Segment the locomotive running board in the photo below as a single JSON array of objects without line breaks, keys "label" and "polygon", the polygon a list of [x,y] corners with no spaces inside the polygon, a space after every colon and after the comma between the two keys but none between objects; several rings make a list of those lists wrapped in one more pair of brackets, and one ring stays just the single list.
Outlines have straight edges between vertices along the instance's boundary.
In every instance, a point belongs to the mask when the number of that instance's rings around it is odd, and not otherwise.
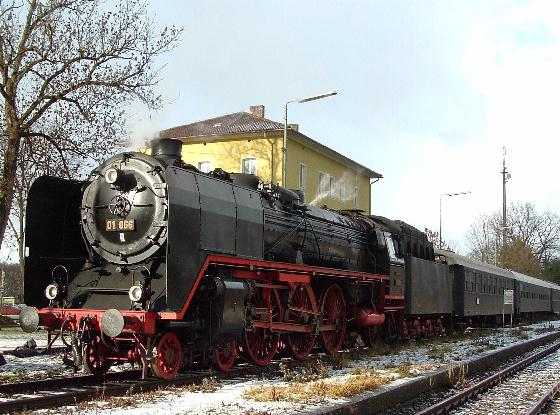
[{"label": "locomotive running board", "polygon": [[344,277],[365,282],[379,282],[391,280],[389,276],[378,274],[372,274],[364,272],[344,270],[311,266],[307,265],[276,262],[241,258],[222,255],[208,255],[201,269],[182,309],[178,312],[163,312],[159,314],[162,319],[169,320],[178,320],[182,319],[186,312],[202,278],[209,266],[222,266],[234,270],[234,277],[242,279],[255,279],[269,282],[281,275],[284,281],[291,275],[293,275],[293,282],[297,282],[305,276],[310,278],[317,277]]}]

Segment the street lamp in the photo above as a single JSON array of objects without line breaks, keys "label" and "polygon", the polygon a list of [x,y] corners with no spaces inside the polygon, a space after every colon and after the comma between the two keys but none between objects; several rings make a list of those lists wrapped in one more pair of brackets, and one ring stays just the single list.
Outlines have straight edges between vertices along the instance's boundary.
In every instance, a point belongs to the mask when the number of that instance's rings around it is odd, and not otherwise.
[{"label": "street lamp", "polygon": [[466,191],[462,192],[458,192],[442,194],[440,196],[440,204],[439,229],[439,249],[443,248],[442,247],[442,200],[443,196],[453,197],[453,196],[470,194],[472,192],[470,191]]},{"label": "street lamp", "polygon": [[283,154],[282,171],[282,186],[286,188],[286,177],[287,155],[287,142],[288,120],[288,104],[296,102],[299,103],[303,103],[324,98],[338,94],[335,90],[330,92],[324,93],[311,96],[288,101],[284,107],[284,120],[283,143],[282,150]]}]

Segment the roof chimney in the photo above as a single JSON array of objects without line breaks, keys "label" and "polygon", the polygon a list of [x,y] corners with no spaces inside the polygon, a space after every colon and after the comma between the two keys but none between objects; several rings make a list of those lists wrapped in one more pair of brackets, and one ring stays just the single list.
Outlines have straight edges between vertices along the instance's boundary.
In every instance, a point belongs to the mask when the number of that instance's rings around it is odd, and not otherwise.
[{"label": "roof chimney", "polygon": [[260,118],[264,118],[265,110],[265,109],[264,105],[257,105],[255,106],[250,106],[250,113],[255,117]]}]

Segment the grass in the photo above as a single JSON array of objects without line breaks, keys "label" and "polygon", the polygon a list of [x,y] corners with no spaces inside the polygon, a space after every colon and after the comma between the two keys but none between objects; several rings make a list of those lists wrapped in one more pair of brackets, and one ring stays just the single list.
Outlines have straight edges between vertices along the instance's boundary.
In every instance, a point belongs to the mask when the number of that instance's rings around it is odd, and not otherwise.
[{"label": "grass", "polygon": [[184,386],[182,389],[189,392],[196,392],[209,393],[214,392],[220,388],[221,386],[218,380],[214,376],[209,378],[204,378],[201,384],[195,384]]},{"label": "grass", "polygon": [[380,373],[375,370],[359,371],[340,380],[336,381],[330,381],[322,380],[302,383],[300,382],[291,383],[286,385],[266,385],[249,388],[242,393],[244,398],[259,402],[280,401],[306,403],[319,402],[329,399],[338,399],[351,397],[367,391],[375,390],[390,381],[389,377]]},{"label": "grass", "polygon": [[56,370],[49,368],[40,373],[36,373],[30,374],[26,372],[22,371],[6,372],[0,374],[0,383],[12,383],[25,381],[32,380],[38,380],[54,378],[54,377],[62,375],[64,372],[61,370]]},{"label": "grass", "polygon": [[27,378],[24,372],[20,371],[16,371],[14,372],[0,373],[0,383],[10,383],[21,382],[27,379]]},{"label": "grass", "polygon": [[453,347],[451,345],[447,344],[443,344],[439,345],[435,344],[428,348],[427,353],[427,357],[433,360],[444,362],[446,353],[450,353],[453,351]]},{"label": "grass", "polygon": [[451,384],[455,385],[456,388],[461,389],[468,385],[468,367],[461,363],[458,368],[454,368],[451,362],[448,367],[448,375]]},{"label": "grass", "polygon": [[8,333],[6,332],[13,333],[13,332],[20,333],[24,333],[20,326],[16,326],[18,325],[15,325],[11,326],[0,326],[0,337],[2,333]]},{"label": "grass", "polygon": [[401,378],[413,377],[417,375],[412,371],[413,367],[411,363],[409,362],[404,362],[396,367],[391,369],[391,371],[399,375],[400,379]]},{"label": "grass", "polygon": [[306,361],[303,366],[296,369],[290,368],[285,363],[280,363],[279,368],[282,373],[284,382],[307,382],[326,378],[329,374],[328,369],[320,359],[315,359],[310,361]]},{"label": "grass", "polygon": [[535,333],[540,334],[553,331],[556,331],[556,329],[554,325],[550,322],[545,322],[542,327],[535,329]]},{"label": "grass", "polygon": [[529,339],[529,335],[525,332],[527,331],[522,329],[523,328],[518,328],[511,331],[512,336],[513,336],[521,340],[525,340]]}]

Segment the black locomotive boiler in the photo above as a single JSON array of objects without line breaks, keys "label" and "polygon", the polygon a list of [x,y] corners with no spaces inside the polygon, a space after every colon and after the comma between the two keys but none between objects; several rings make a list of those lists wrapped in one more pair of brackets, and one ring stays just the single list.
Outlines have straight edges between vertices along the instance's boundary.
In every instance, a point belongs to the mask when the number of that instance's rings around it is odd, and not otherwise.
[{"label": "black locomotive boiler", "polygon": [[165,139],[153,141],[150,155],[136,152],[121,153],[103,162],[82,182],[41,176],[29,191],[26,219],[25,308],[19,317],[23,330],[47,329],[50,340],[60,336],[72,351],[74,364],[99,375],[115,364],[134,361],[142,366],[145,377],[150,369],[159,378],[173,378],[182,367],[211,362],[221,370],[229,370],[239,355],[256,365],[267,365],[279,350],[304,360],[316,346],[332,355],[340,349],[350,333],[359,333],[366,344],[372,344],[380,334],[389,337],[414,337],[444,333],[454,317],[461,319],[456,310],[459,274],[452,265],[435,261],[434,249],[425,234],[405,223],[354,211],[334,211],[306,205],[303,194],[259,181],[257,176],[227,173],[219,169],[205,175],[181,160],[181,141]]},{"label": "black locomotive boiler", "polygon": [[33,331],[39,326],[64,338],[74,351],[76,364],[82,363],[89,372],[101,373],[117,362],[136,361],[162,378],[175,376],[183,361],[192,362],[210,357],[221,370],[229,368],[240,351],[250,362],[266,365],[281,346],[296,358],[305,358],[317,343],[330,354],[340,349],[349,329],[362,331],[371,339],[388,315],[395,334],[398,315],[403,309],[403,295],[390,295],[390,269],[392,263],[387,245],[393,246],[392,235],[368,220],[306,205],[301,194],[272,185],[261,185],[255,176],[226,173],[218,169],[207,175],[180,161],[181,142],[173,140],[156,140],[150,154],[125,153],[112,157],[94,170],[85,182],[42,177],[35,182],[29,193],[27,215],[25,302],[29,307],[21,315],[22,328]]}]

